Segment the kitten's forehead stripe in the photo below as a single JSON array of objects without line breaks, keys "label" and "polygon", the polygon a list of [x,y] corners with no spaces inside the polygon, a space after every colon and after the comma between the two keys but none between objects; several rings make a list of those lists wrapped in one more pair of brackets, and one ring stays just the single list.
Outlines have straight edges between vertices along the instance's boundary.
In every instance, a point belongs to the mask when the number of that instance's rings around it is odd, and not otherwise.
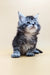
[{"label": "kitten's forehead stripe", "polygon": [[32,16],[26,16],[27,19],[29,19],[33,20],[35,18]]}]

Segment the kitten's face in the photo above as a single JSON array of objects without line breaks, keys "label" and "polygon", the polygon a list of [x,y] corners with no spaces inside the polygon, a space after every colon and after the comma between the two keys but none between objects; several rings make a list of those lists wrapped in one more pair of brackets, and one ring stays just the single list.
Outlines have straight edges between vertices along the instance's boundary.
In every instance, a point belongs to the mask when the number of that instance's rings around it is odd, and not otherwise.
[{"label": "kitten's face", "polygon": [[34,34],[34,35],[40,31],[40,26],[37,20],[37,14],[35,17],[31,16],[26,16],[26,17],[22,15],[21,14],[20,12],[19,15],[19,28],[27,33],[29,33]]}]

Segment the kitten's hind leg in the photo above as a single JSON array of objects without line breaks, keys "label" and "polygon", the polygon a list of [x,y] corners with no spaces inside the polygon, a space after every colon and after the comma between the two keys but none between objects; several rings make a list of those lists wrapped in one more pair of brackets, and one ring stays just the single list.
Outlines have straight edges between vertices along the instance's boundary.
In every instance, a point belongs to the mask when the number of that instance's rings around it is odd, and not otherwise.
[{"label": "kitten's hind leg", "polygon": [[36,49],[32,52],[36,54],[43,53],[42,51],[36,48]]},{"label": "kitten's hind leg", "polygon": [[29,49],[26,53],[26,56],[35,56],[35,53],[31,51],[33,50]]}]

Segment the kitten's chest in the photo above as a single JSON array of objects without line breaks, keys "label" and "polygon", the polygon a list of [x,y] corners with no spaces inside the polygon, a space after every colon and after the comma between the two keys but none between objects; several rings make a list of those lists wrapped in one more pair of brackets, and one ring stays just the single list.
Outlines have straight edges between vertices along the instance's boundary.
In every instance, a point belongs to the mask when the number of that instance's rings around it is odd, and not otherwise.
[{"label": "kitten's chest", "polygon": [[32,36],[31,35],[27,35],[27,33],[25,36],[27,41],[28,42],[22,45],[22,49],[21,49],[23,53],[23,54],[27,52],[28,50],[29,49],[35,46],[33,45],[35,44],[31,44],[30,41],[32,40]]},{"label": "kitten's chest", "polygon": [[34,45],[32,45],[28,43],[23,45],[21,50],[23,55],[24,54],[31,48],[33,48]]},{"label": "kitten's chest", "polygon": [[27,40],[31,40],[32,38],[32,34],[27,34],[26,32],[25,36]]}]

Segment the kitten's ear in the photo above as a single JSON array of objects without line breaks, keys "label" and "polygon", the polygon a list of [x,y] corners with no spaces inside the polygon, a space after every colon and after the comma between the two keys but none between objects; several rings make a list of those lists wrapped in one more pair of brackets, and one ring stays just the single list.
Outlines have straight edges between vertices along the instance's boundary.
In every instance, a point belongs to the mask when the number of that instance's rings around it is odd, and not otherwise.
[{"label": "kitten's ear", "polygon": [[38,20],[39,13],[35,15],[34,17],[37,21]]},{"label": "kitten's ear", "polygon": [[18,12],[19,20],[19,21],[24,22],[25,21],[25,17],[22,13]]}]

